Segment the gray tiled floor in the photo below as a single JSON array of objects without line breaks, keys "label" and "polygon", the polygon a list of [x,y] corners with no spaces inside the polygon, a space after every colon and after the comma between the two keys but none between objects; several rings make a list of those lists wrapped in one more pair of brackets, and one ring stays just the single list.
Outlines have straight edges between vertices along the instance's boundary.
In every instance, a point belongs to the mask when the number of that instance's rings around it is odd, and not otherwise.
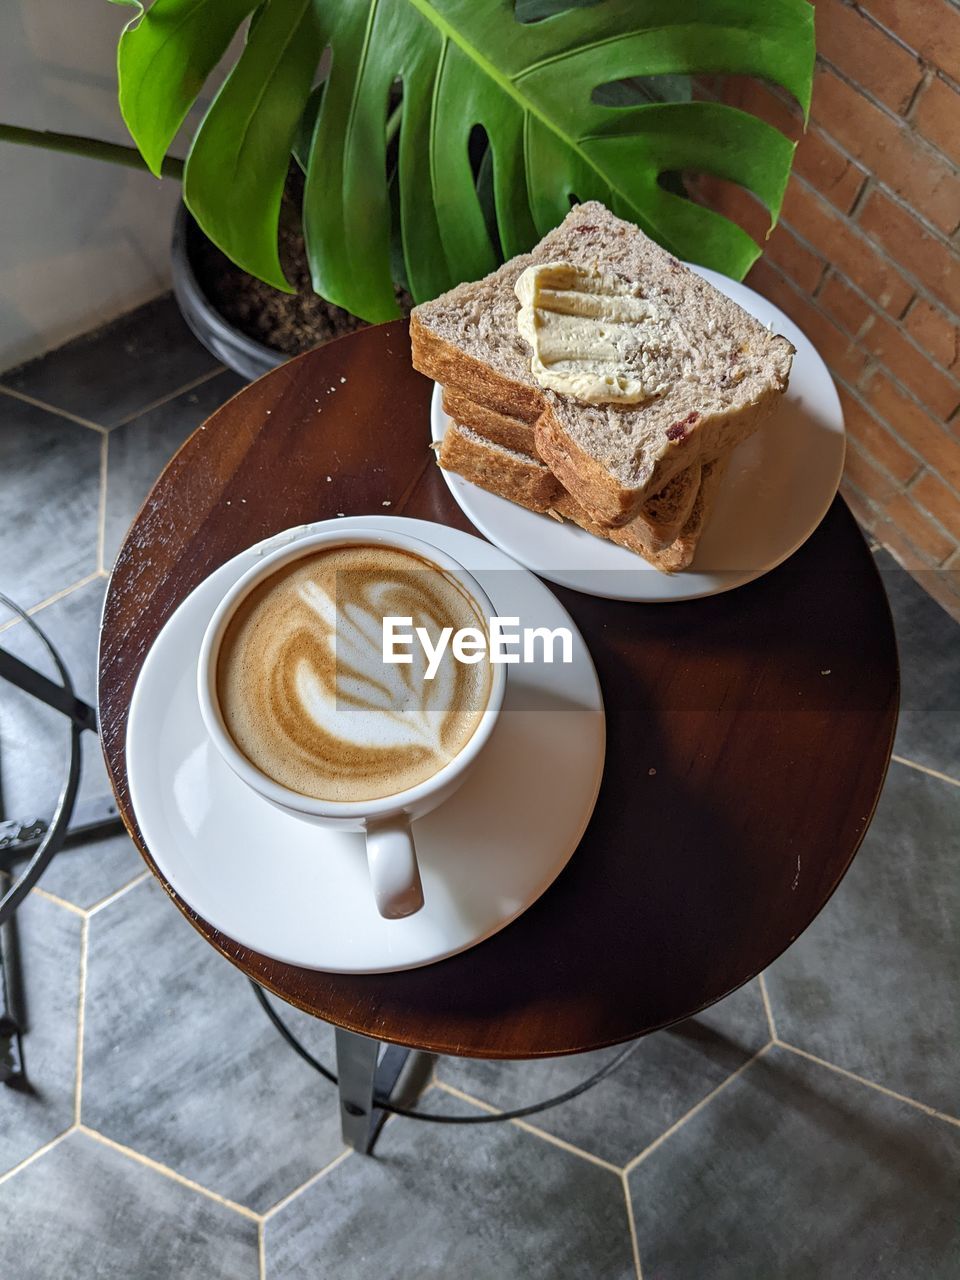
[{"label": "gray tiled floor", "polygon": [[3,425],[0,431],[0,497],[2,501],[4,539],[2,564],[4,580],[14,587],[20,607],[29,608],[98,569],[98,507],[103,436],[98,432],[11,397],[2,398]]},{"label": "gray tiled floor", "polygon": [[[332,1277],[633,1277],[635,1241],[647,1280],[953,1278],[960,1258],[956,1208],[960,1131],[956,1077],[960,795],[960,647],[956,625],[882,552],[878,554],[896,620],[903,664],[903,706],[894,765],[873,826],[851,872],[819,919],[766,975],[692,1021],[647,1039],[612,1077],[574,1101],[520,1125],[438,1126],[397,1119],[386,1125],[373,1159],[343,1153],[332,1090],[274,1036],[241,976],[201,940],[167,900],[122,834],[60,854],[19,915],[30,1029],[24,1046],[34,1093],[0,1088],[0,1272],[15,1257],[17,1280]],[[67,660],[82,697],[93,698],[96,634],[107,569],[152,479],[196,424],[240,385],[197,346],[165,298],[112,326],[0,379],[0,587],[30,607],[63,593],[36,614]],[[568,1088],[610,1055],[517,1064],[440,1060],[424,1106],[476,1116]],[[63,726],[0,689],[0,792],[6,812],[47,811],[59,780]],[[333,1061],[330,1029],[288,1009],[286,1016],[317,1056]],[[0,644],[37,662],[27,629],[0,613]],[[97,744],[86,744],[84,795],[106,785]],[[81,1000],[84,1045],[76,1052]]]},{"label": "gray tiled floor", "polygon": [[960,1115],[960,952],[957,921],[960,838],[960,789],[906,766],[893,763],[874,821],[838,896],[785,955],[772,966],[766,979],[776,1018],[778,1036],[840,1066],[954,1116]]},{"label": "gray tiled floor", "polygon": [[88,1277],[139,1280],[255,1280],[258,1276],[258,1224],[104,1145],[83,1132],[75,1132],[0,1187],[0,1241],[6,1262],[14,1268],[5,1274],[20,1280],[77,1280]]},{"label": "gray tiled floor", "polygon": [[[89,920],[82,1122],[231,1200],[263,1213],[343,1152],[336,1095],[310,1068],[289,1052],[278,1053],[277,1035],[256,1005],[246,979],[220,957],[176,911],[152,876]],[[314,1019],[296,1018],[299,1032],[316,1056],[331,1059],[334,1032]]]},{"label": "gray tiled floor", "polygon": [[166,295],[59,349],[54,360],[45,356],[0,374],[0,385],[106,428],[112,428],[157,401],[168,397],[172,389],[183,387],[220,367],[215,359],[191,336],[171,295]]},{"label": "gray tiled floor", "polygon": [[187,437],[216,409],[244,385],[242,380],[230,371],[222,371],[202,384],[130,420],[112,431],[109,437],[104,537],[104,555],[108,565],[115,560],[126,532],[160,471]]},{"label": "gray tiled floor", "polygon": [[[592,1089],[564,1105],[532,1118],[531,1123],[575,1146],[622,1167],[766,1045],[770,1035],[758,981],[754,982],[699,1016],[641,1042],[624,1065]],[[437,1078],[500,1110],[521,1107],[567,1091],[620,1052],[612,1049],[569,1057],[514,1063],[446,1058],[438,1063]]]},{"label": "gray tiled floor", "polygon": [[[82,919],[33,894],[17,913],[16,925],[24,973],[24,999],[30,1032],[24,1043],[25,1066],[31,1089],[4,1089],[0,1102],[0,1176],[67,1129],[74,1120],[80,987]],[[0,1244],[3,1239],[3,1216],[0,1212]]]},{"label": "gray tiled floor", "polygon": [[[429,1125],[423,1133],[410,1122],[394,1120],[384,1128],[374,1161],[353,1154],[268,1221],[265,1233],[266,1275],[286,1280],[327,1272],[345,1280],[365,1280],[373,1276],[466,1277],[476,1280],[550,1280],[554,1277],[623,1280],[635,1275],[622,1180],[616,1174],[517,1130],[498,1125],[480,1126],[468,1135],[453,1126]],[[433,1092],[424,1101],[438,1114],[455,1113],[459,1107]]]},{"label": "gray tiled floor", "polygon": [[634,1170],[629,1179],[645,1275],[656,1277],[708,1277],[713,1280],[771,1277],[810,1280],[847,1277],[913,1280],[955,1275],[960,1251],[960,1221],[956,1213],[956,1177],[960,1154],[960,1129],[775,1047]]}]

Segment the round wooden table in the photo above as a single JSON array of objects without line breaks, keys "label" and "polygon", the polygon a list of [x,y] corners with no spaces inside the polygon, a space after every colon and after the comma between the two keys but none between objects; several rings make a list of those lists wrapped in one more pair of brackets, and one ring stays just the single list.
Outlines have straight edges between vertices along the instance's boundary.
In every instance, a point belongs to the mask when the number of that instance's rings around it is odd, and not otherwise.
[{"label": "round wooden table", "polygon": [[[810,924],[840,882],[871,820],[889,761],[898,705],[898,664],[891,616],[873,559],[846,506],[837,498],[815,535],[785,565],[743,588],[704,600],[657,605],[612,602],[554,588],[586,637],[602,684],[607,716],[607,758],[599,801],[581,845],[558,880],[530,910],[493,938],[449,960],[412,971],[376,976],[331,975],[280,964],[234,943],[167,891],[203,937],[258,983],[304,1010],[347,1030],[426,1051],[492,1058],[523,1058],[579,1052],[628,1040],[694,1014],[763,971]],[[191,436],[157,481],[127,536],[109,583],[101,636],[99,690],[103,748],[124,821],[149,866],[163,880],[139,832],[128,790],[124,746],[130,696],[146,653],[172,611],[210,572],[244,548],[287,527],[344,514],[401,514],[472,530],[447,489],[428,444],[431,384],[411,368],[406,326],[399,322],[362,331],[289,362],[243,390]]]}]

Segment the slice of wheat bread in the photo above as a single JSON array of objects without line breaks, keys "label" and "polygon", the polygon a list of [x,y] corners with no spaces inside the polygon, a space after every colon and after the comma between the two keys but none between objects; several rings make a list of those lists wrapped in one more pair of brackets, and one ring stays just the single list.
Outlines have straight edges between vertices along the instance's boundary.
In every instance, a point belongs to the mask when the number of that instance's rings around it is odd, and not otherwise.
[{"label": "slice of wheat bread", "polygon": [[537,453],[533,423],[524,420],[474,400],[460,390],[448,385],[442,388],[442,406],[445,412],[454,422],[472,429],[492,442],[541,461]]},{"label": "slice of wheat bread", "polygon": [[[534,424],[538,453],[595,521],[623,525],[636,515],[644,501],[687,465],[717,457],[752,434],[769,414],[787,385],[794,350],[787,340],[771,333],[735,303],[669,255],[633,225],[619,220],[597,201],[579,205],[527,255],[519,255],[482,280],[464,284],[413,310],[410,328],[414,366],[443,385],[453,385],[473,400]],[[528,265],[559,260],[627,277],[676,326],[677,342],[663,354],[665,391],[637,405],[587,404],[540,387],[530,370],[530,349],[517,330],[518,303],[513,286]]]},{"label": "slice of wheat bread", "polygon": [[[646,544],[653,550],[664,550],[678,537],[693,509],[701,479],[701,463],[695,462],[673,478],[660,490],[644,502],[632,524],[643,521],[649,530]],[[536,449],[533,426],[517,418],[477,403],[457,389],[444,386],[442,396],[443,410],[459,425],[468,427],[492,443],[541,461]],[[602,521],[593,521],[599,527],[611,527]]]},{"label": "slice of wheat bread", "polygon": [[676,540],[665,548],[656,544],[645,521],[637,520],[617,529],[605,528],[597,524],[572,496],[556,482],[552,492],[544,484],[544,477],[538,468],[551,475],[543,464],[491,442],[470,429],[452,423],[445,434],[437,460],[445,469],[455,471],[485,489],[531,510],[560,520],[569,519],[595,536],[614,541],[642,557],[663,572],[675,572],[686,567],[692,560],[726,462],[726,457],[703,467],[707,483],[701,484],[693,510]]},{"label": "slice of wheat bread", "polygon": [[702,479],[691,514],[675,540],[666,548],[651,548],[641,521],[636,520],[614,529],[599,526],[570,494],[563,494],[552,510],[597,536],[604,537],[645,558],[663,572],[671,573],[683,570],[692,563],[704,528],[711,512],[715,496],[727,467],[729,454],[703,464]]},{"label": "slice of wheat bread", "polygon": [[546,512],[561,497],[562,487],[544,463],[525,454],[492,442],[469,427],[451,423],[447,429],[437,456],[439,464],[445,469],[456,472],[481,487],[537,512]]}]

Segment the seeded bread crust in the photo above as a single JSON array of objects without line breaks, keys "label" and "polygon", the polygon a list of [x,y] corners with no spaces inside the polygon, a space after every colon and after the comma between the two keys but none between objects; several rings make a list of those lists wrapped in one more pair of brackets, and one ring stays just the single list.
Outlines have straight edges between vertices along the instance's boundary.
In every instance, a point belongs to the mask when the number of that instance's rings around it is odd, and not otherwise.
[{"label": "seeded bread crust", "polygon": [[487,490],[542,514],[555,505],[563,491],[559,482],[543,463],[524,454],[492,443],[470,428],[452,423],[446,431],[438,456],[439,465],[460,475]]},{"label": "seeded bread crust", "polygon": [[[695,461],[644,503],[631,525],[643,521],[649,531],[644,544],[653,550],[664,550],[677,539],[692,512],[701,481],[701,464]],[[444,386],[442,396],[443,410],[458,424],[469,428],[489,441],[542,462],[537,450],[532,425],[512,416],[477,403],[454,388]],[[591,520],[599,528],[610,528],[602,522]]]},{"label": "seeded bread crust", "polygon": [[712,509],[714,499],[730,459],[726,456],[704,464],[702,470],[702,479],[691,514],[675,540],[667,548],[653,549],[648,542],[641,521],[634,521],[615,529],[600,527],[568,493],[562,496],[555,509],[559,515],[569,519],[594,535],[606,538],[645,558],[662,572],[671,573],[682,571],[692,563],[704,528]]},{"label": "seeded bread crust", "polygon": [[[598,525],[574,498],[563,489],[544,465],[526,456],[493,443],[472,430],[454,423],[447,428],[438,457],[439,464],[446,469],[454,471],[489,491],[537,513],[551,515],[558,520],[569,519],[593,535],[615,542],[643,558],[664,573],[673,573],[688,567],[694,557],[703,528],[710,514],[715,494],[727,464],[726,457],[705,465],[693,508],[677,538],[666,547],[657,543],[645,521],[639,519],[621,528],[611,529]],[[546,479],[547,475],[553,482],[552,489]]]},{"label": "seeded bread crust", "polygon": [[533,424],[500,410],[489,407],[474,400],[456,388],[444,386],[442,390],[442,406],[446,414],[456,423],[471,428],[492,442],[540,461],[536,448]]},{"label": "seeded bread crust", "polygon": [[[597,523],[622,526],[636,516],[644,502],[694,461],[711,461],[750,436],[769,416],[787,385],[794,348],[783,338],[772,334],[738,306],[643,235],[595,201],[579,206],[529,254],[518,256],[481,281],[465,284],[413,310],[411,326],[414,365],[443,385],[452,384],[471,399],[528,422],[534,421],[537,452]],[[669,356],[673,379],[664,393],[638,405],[585,404],[538,386],[530,370],[530,349],[516,330],[517,300],[512,289],[518,277],[533,262],[562,261],[619,274],[639,284],[644,295],[677,323],[678,342]]]}]

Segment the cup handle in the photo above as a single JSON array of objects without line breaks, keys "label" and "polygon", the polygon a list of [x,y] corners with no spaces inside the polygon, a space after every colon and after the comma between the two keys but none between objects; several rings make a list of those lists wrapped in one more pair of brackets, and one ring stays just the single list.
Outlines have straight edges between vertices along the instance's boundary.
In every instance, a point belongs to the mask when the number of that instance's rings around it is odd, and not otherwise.
[{"label": "cup handle", "polygon": [[414,914],[422,908],[424,900],[413,835],[408,817],[402,815],[379,822],[369,821],[366,827],[366,850],[370,877],[379,914],[387,919],[399,919]]}]

